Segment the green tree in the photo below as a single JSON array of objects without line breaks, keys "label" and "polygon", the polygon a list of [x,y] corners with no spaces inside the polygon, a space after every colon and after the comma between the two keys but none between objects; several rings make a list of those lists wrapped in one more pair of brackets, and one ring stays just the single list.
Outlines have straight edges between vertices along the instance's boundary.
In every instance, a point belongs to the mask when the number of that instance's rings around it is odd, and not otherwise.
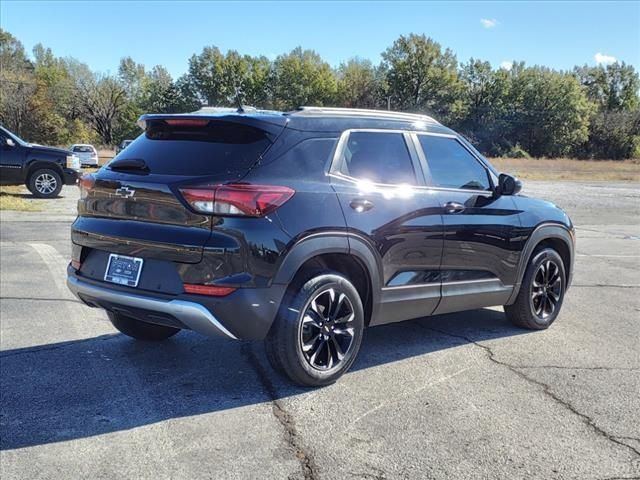
[{"label": "green tree", "polygon": [[380,80],[380,76],[373,65],[370,61],[354,57],[347,62],[340,65],[337,71],[337,100],[340,105],[344,107],[357,108],[373,108],[380,107],[383,102],[380,98],[382,94],[382,88]]},{"label": "green tree", "polygon": [[508,72],[503,69],[493,70],[488,62],[472,59],[460,67],[460,78],[464,86],[462,98],[464,116],[460,124],[460,129],[480,150],[492,154],[498,154],[511,147],[508,136],[510,129],[509,109],[510,81]]},{"label": "green tree", "polygon": [[143,64],[136,63],[131,57],[125,57],[120,60],[118,71],[118,78],[129,99],[140,103],[144,101],[144,96],[146,92],[146,85],[148,78]]},{"label": "green tree", "polygon": [[509,101],[513,109],[510,120],[511,124],[510,136],[513,143],[520,145],[533,156],[561,156],[569,154],[587,139],[589,123],[593,108],[580,84],[573,75],[555,71],[542,67],[532,67],[526,68],[522,65],[514,65],[510,73],[511,85]]},{"label": "green tree", "polygon": [[581,84],[585,86],[588,96],[598,107],[599,111],[632,111],[640,108],[640,77],[633,67],[622,62],[616,62],[609,65],[592,67],[586,66],[574,68],[574,73]]},{"label": "green tree", "polygon": [[329,105],[334,102],[337,89],[337,84],[335,76],[330,66],[313,50],[304,50],[299,46],[289,53],[276,58],[273,66],[270,80],[273,98],[272,102],[275,108],[288,110],[305,105]]},{"label": "green tree", "polygon": [[401,36],[382,54],[383,62],[382,66],[386,70],[388,86],[392,107],[397,110],[404,110],[426,112],[449,124],[455,123],[460,119],[462,111],[462,84],[458,76],[456,56],[448,49],[443,51],[440,44],[423,35],[411,34],[407,36]]},{"label": "green tree", "polygon": [[225,60],[224,56],[216,46],[208,46],[198,55],[193,55],[189,60],[189,72],[190,80],[194,89],[204,103],[211,106],[215,106],[225,104],[227,99],[228,93],[224,87],[224,66]]}]

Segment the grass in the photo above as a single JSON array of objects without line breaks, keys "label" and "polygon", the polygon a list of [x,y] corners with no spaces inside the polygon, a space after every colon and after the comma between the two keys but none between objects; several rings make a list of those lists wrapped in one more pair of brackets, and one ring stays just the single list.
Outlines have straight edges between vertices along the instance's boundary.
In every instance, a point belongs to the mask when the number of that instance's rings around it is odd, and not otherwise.
[{"label": "grass", "polygon": [[582,181],[640,181],[640,163],[636,160],[617,161],[609,160],[580,160],[564,158],[548,159],[525,159],[503,158],[492,158],[491,163],[500,171],[513,174],[524,180],[542,180],[551,181],[555,180]]},{"label": "grass", "polygon": [[25,198],[26,194],[24,192],[25,187],[21,186],[5,186],[0,188],[0,210],[27,211],[42,211],[41,207],[35,203],[31,199]]}]

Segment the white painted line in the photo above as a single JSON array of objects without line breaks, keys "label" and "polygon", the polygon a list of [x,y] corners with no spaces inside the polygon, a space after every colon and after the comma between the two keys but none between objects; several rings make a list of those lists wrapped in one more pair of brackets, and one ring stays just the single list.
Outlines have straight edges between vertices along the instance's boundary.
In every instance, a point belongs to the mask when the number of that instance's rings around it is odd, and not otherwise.
[{"label": "white painted line", "polygon": [[74,299],[75,298],[66,286],[66,276],[67,278],[66,268],[68,261],[51,245],[44,243],[29,243],[28,245],[36,251],[40,256],[49,270],[53,278],[54,283],[61,297]]}]

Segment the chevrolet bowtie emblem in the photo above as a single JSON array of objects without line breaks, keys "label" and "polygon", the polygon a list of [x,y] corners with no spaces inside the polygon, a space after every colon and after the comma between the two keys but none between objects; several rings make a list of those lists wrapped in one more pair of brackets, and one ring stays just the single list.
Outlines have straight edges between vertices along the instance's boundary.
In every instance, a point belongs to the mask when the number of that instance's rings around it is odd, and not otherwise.
[{"label": "chevrolet bowtie emblem", "polygon": [[120,196],[124,198],[128,198],[132,197],[135,193],[135,190],[129,188],[125,186],[121,187],[116,190],[115,191],[115,195]]}]

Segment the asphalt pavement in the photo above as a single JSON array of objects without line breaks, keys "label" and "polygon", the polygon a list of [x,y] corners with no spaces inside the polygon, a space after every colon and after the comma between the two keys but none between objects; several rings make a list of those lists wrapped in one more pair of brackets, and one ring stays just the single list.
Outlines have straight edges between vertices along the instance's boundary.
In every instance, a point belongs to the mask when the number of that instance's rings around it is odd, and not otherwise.
[{"label": "asphalt pavement", "polygon": [[0,479],[135,478],[450,479],[587,479],[640,478],[640,184],[526,182],[525,193],[550,199],[567,210],[577,226],[578,244],[574,281],[557,322],[547,331],[531,332],[510,326],[501,309],[486,309],[421,319],[367,330],[357,364],[338,383],[323,389],[296,388],[270,369],[261,344],[211,339],[186,331],[161,344],[138,343],[114,331],[103,312],[80,305],[65,287],[65,270],[70,254],[69,231],[77,196],[76,187],[65,187],[62,198],[44,203],[46,210],[38,213],[0,212]]}]

